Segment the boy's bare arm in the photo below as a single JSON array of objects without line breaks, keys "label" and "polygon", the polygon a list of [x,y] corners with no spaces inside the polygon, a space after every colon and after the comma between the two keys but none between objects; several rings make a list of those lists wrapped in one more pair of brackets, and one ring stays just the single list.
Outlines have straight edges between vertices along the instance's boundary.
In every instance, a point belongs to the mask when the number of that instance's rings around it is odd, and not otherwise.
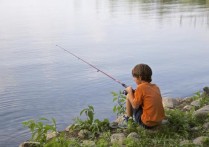
[{"label": "boy's bare arm", "polygon": [[127,94],[128,92],[128,97],[127,97],[131,104],[134,109],[136,109],[140,106],[136,106],[133,101],[134,101],[134,95],[133,90],[131,86],[130,86],[126,88]]}]

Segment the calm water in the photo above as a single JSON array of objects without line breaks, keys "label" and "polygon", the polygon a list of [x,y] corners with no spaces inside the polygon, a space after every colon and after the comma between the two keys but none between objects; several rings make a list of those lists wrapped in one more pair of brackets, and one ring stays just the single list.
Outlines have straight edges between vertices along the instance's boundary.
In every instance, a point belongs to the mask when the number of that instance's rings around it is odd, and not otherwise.
[{"label": "calm water", "polygon": [[111,91],[115,91],[124,90],[121,86],[105,76],[81,62],[55,46],[58,44],[80,56],[128,85],[135,87],[130,72],[134,65],[141,63],[148,63],[152,68],[154,73],[153,78],[153,82],[159,84],[163,97],[186,97],[201,89],[205,86],[209,86],[209,0],[169,1],[152,0],[148,1],[142,0],[46,0],[1,0],[0,3],[0,146],[17,146],[23,141],[29,139],[30,134],[26,128],[23,128],[21,122],[30,119],[37,119],[41,117],[56,118],[59,130],[64,129],[68,124],[72,123],[72,119],[79,115],[79,112],[90,104],[94,106],[96,111],[96,117],[101,119],[106,118],[112,119],[115,115],[112,112],[113,105]]}]

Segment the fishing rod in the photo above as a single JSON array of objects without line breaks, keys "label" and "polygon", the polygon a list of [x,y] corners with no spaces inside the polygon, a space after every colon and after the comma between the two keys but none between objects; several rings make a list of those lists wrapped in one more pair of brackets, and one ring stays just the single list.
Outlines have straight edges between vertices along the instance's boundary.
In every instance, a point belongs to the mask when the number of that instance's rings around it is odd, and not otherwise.
[{"label": "fishing rod", "polygon": [[[95,66],[91,64],[83,59],[79,57],[75,54],[58,45],[55,45],[58,47],[63,50],[69,54],[70,54],[83,62],[87,64],[93,68],[97,70],[97,72],[100,72],[113,80],[121,85],[125,88],[129,87],[128,86],[120,81],[114,78],[110,75],[101,70]],[[123,94],[127,95],[127,93],[124,89]]]}]

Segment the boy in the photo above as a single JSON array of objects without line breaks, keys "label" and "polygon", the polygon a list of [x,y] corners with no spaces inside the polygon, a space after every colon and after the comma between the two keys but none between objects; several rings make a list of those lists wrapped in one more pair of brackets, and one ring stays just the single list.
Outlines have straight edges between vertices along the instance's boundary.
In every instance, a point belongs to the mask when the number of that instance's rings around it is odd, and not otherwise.
[{"label": "boy", "polygon": [[144,64],[138,64],[133,68],[132,73],[134,80],[137,85],[135,92],[132,89],[132,87],[127,87],[126,90],[128,94],[127,93],[126,104],[126,109],[127,117],[125,117],[126,121],[130,117],[134,116],[136,122],[140,125],[147,129],[150,129],[160,124],[161,124],[161,122],[164,118],[165,117],[160,90],[155,84],[150,83],[152,80],[151,75],[152,77],[152,71],[150,67],[148,65]]}]

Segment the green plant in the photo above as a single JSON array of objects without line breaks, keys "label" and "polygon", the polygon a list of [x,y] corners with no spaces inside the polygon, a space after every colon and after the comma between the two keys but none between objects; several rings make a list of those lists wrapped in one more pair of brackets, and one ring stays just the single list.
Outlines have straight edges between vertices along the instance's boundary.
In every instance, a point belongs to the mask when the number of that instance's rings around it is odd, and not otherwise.
[{"label": "green plant", "polygon": [[75,121],[75,122],[72,127],[74,129],[78,130],[85,129],[91,132],[91,133],[89,137],[92,138],[93,138],[100,134],[101,132],[106,131],[109,129],[109,120],[107,119],[103,119],[105,120],[101,121],[98,119],[94,119],[94,110],[93,106],[88,106],[88,108],[83,109],[80,113],[81,116],[84,112],[87,118],[87,120],[81,120],[80,118],[76,118]]},{"label": "green plant", "polygon": [[45,118],[41,118],[37,121],[31,120],[23,122],[22,123],[24,127],[28,127],[29,128],[31,133],[32,133],[31,141],[35,141],[40,142],[41,146],[45,144],[47,139],[47,133],[50,132],[57,132],[56,125],[56,121],[53,117],[52,119],[52,123],[51,125],[47,124],[45,124],[49,122],[49,120]]},{"label": "green plant", "polygon": [[126,100],[126,96],[124,96],[124,95],[120,90],[119,93],[113,92],[112,91],[113,98],[113,102],[115,102],[116,103],[113,108],[113,112],[117,114],[117,116],[118,116],[125,113],[126,110],[125,105]]}]

